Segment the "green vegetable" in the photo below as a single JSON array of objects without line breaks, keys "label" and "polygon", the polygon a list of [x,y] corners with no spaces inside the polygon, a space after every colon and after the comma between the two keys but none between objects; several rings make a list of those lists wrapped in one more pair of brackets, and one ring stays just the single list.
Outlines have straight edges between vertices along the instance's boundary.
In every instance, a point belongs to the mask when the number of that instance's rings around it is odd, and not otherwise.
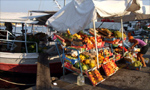
[{"label": "green vegetable", "polygon": [[142,66],[142,63],[140,61],[136,61],[130,65],[134,67],[138,67]]},{"label": "green vegetable", "polygon": [[75,67],[78,68],[80,68],[80,65],[81,64],[82,67],[83,64],[81,62],[79,65],[79,62],[77,62],[76,64],[75,62]]},{"label": "green vegetable", "polygon": [[[122,33],[119,31],[114,31],[114,36],[117,38],[121,38],[122,37]],[[125,39],[126,36],[123,32],[123,36]]]},{"label": "green vegetable", "polygon": [[82,65],[82,70],[88,70],[89,68],[89,66],[87,65]]}]

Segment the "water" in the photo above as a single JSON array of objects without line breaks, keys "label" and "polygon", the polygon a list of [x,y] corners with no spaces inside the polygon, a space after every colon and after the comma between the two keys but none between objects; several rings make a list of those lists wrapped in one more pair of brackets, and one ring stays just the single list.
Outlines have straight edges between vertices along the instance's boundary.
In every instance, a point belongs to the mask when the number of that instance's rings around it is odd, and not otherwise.
[{"label": "water", "polygon": [[33,86],[35,86],[36,80],[36,74],[28,74],[18,73],[14,73],[8,72],[0,71],[0,90],[4,89],[7,90],[23,90]]},{"label": "water", "polygon": [[[18,73],[14,73],[10,72],[0,71],[0,90],[24,90],[29,88],[33,86],[36,86],[36,74],[32,74]],[[52,72],[51,77],[57,77],[59,79],[62,75],[62,73],[53,73]],[[8,80],[6,81],[2,81],[4,80]],[[2,78],[3,80],[1,80]]]}]

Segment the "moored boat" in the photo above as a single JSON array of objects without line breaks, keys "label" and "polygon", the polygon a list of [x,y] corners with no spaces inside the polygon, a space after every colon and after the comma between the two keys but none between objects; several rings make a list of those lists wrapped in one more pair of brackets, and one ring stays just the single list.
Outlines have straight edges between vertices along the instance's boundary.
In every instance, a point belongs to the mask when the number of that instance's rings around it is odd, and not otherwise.
[{"label": "moored boat", "polygon": [[[16,53],[4,52],[0,52],[0,70],[5,71],[13,72],[26,73],[36,73],[37,71],[37,62],[39,54],[37,53]],[[49,58],[49,62],[50,70],[51,73],[60,73],[62,72],[61,63],[58,56],[53,57]]]},{"label": "moored boat", "polygon": [[[19,36],[18,35],[16,36],[14,35],[15,33],[12,34],[12,33],[6,30],[0,30],[0,70],[5,71],[13,72],[26,73],[36,73],[37,71],[37,65],[39,54],[39,52],[45,50],[45,46],[51,48],[53,46],[49,45],[51,46],[46,46],[47,43],[50,43],[48,42],[44,42],[47,41],[48,37],[46,34],[41,33],[33,34],[29,34],[29,32],[27,36],[26,31],[24,32]],[[53,73],[62,73],[61,62],[58,54],[54,54],[56,55],[50,55],[48,59],[49,60],[50,72]],[[14,20],[16,21],[11,20],[7,22],[13,23],[30,24],[34,25],[35,24],[38,22],[34,21],[32,23],[32,19],[29,23],[29,19],[27,23],[27,21],[22,21]],[[42,38],[39,36],[41,35],[45,35],[43,39],[43,36],[42,37]],[[30,36],[33,36],[36,35],[35,37],[33,41],[33,37]],[[32,39],[31,41],[27,41],[30,39]],[[0,22],[5,22],[4,20]],[[43,45],[43,41],[44,43],[44,48]],[[35,41],[37,41],[38,39],[38,42]],[[40,40],[41,39],[41,42]]]}]

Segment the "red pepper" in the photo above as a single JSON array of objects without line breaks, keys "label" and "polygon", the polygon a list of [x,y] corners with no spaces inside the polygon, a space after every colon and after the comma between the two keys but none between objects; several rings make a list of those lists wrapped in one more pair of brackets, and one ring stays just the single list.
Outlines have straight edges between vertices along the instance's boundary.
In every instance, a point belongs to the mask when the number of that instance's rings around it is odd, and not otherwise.
[{"label": "red pepper", "polygon": [[[126,52],[127,50],[124,46],[124,51]],[[123,47],[121,46],[118,47],[122,49]]]}]

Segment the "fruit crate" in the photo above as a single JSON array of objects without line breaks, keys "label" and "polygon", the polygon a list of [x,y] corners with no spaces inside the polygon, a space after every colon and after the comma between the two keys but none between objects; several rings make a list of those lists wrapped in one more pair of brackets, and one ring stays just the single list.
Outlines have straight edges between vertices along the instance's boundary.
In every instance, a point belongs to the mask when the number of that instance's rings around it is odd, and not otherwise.
[{"label": "fruit crate", "polygon": [[104,38],[104,41],[113,41],[117,39],[115,37],[111,37],[109,38]]},{"label": "fruit crate", "polygon": [[116,73],[116,70],[117,72],[119,68],[117,66],[114,61],[115,60],[111,60],[111,61],[107,63],[102,65],[103,68],[106,75],[106,76],[110,76]]},{"label": "fruit crate", "polygon": [[107,43],[114,44],[118,44],[120,40],[121,39],[116,39],[113,41],[104,41]]},{"label": "fruit crate", "polygon": [[126,67],[127,69],[134,70],[139,70],[137,71],[141,70],[141,66],[137,67],[131,66],[132,63],[128,61],[126,61],[127,66]]},{"label": "fruit crate", "polygon": [[78,63],[78,59],[70,59],[64,56],[65,57],[63,57],[65,61],[69,61],[74,65],[77,61]]},{"label": "fruit crate", "polygon": [[85,74],[87,75],[91,82],[93,86],[95,86],[104,81],[105,80],[97,69],[94,69],[90,71],[86,71]]},{"label": "fruit crate", "polygon": [[132,70],[136,70],[140,71],[141,70],[141,66],[137,67],[134,67],[129,64],[125,67],[128,69]]},{"label": "fruit crate", "polygon": [[[81,70],[75,67],[71,64],[68,62],[64,62],[64,67],[69,70],[79,74],[81,73]],[[83,74],[85,74],[85,71],[82,71]]]}]

